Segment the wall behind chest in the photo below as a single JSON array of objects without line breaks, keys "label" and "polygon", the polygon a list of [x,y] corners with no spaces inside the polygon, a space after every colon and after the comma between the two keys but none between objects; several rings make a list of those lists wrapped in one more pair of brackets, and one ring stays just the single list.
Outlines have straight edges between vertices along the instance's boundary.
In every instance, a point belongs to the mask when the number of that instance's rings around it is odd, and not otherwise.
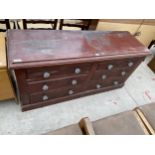
[{"label": "wall behind chest", "polygon": [[98,24],[97,29],[97,30],[114,31],[128,31],[132,34],[134,35],[136,33],[138,34],[135,37],[142,43],[146,46],[149,46],[150,42],[154,39],[155,39],[155,20],[144,20],[140,19],[136,20],[128,20],[124,19],[120,20],[114,20],[110,19],[108,20],[101,19]]}]

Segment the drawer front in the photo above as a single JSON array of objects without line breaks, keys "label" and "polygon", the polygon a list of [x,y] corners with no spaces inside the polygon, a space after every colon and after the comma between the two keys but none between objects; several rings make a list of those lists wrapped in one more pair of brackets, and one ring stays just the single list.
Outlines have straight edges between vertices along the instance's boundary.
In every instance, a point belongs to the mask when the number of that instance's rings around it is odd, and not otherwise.
[{"label": "drawer front", "polygon": [[88,90],[96,90],[94,89],[98,90],[103,88],[110,87],[114,86],[115,87],[123,83],[124,81],[124,80],[118,77],[114,77],[116,78],[111,78],[107,80],[103,81],[104,80],[92,80],[88,86],[87,87]]},{"label": "drawer front", "polygon": [[112,71],[116,69],[126,68],[130,68],[133,69],[138,66],[138,64],[144,59],[142,58],[125,58],[127,59],[117,60],[113,60],[105,61],[100,63],[99,62],[97,66],[97,70],[103,70]]},{"label": "drawer front", "polygon": [[75,76],[71,78],[66,78],[59,80],[49,80],[38,82],[36,81],[28,82],[28,86],[29,90],[30,93],[45,92],[52,90],[55,90],[61,88],[71,87],[75,88],[79,86],[80,85],[84,85],[82,84],[86,81],[86,77],[88,76],[84,75],[79,75],[81,76]]},{"label": "drawer front", "polygon": [[82,91],[82,87],[77,87],[79,88],[69,88],[59,89],[52,91],[45,92],[41,93],[33,94],[30,95],[32,105],[34,103],[40,102],[44,102],[55,99],[67,96],[71,96]]},{"label": "drawer front", "polygon": [[27,70],[27,79],[30,80],[36,80],[49,79],[53,79],[63,77],[71,76],[73,75],[86,74],[90,71],[92,64],[86,63],[82,64],[78,64],[70,65],[61,66],[49,67],[42,68],[30,69]]},{"label": "drawer front", "polygon": [[123,80],[126,80],[129,75],[131,74],[132,70],[131,68],[126,68],[128,69],[124,68],[125,69],[120,68],[122,69],[117,69],[116,71],[116,69],[112,71],[103,70],[99,70],[95,72],[93,76],[92,75],[91,80],[99,80],[105,82],[106,82],[110,79],[119,78]]}]

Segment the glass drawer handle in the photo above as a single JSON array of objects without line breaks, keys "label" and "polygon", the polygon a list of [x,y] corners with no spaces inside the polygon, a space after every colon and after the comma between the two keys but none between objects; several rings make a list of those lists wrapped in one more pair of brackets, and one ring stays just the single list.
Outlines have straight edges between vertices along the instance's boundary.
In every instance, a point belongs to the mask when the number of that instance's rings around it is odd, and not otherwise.
[{"label": "glass drawer handle", "polygon": [[68,94],[71,95],[75,92],[73,90],[69,90]]},{"label": "glass drawer handle", "polygon": [[110,64],[109,66],[108,64],[108,70],[112,70],[112,69],[114,66]]},{"label": "glass drawer handle", "polygon": [[118,81],[114,81],[114,85],[118,85]]},{"label": "glass drawer handle", "polygon": [[43,85],[42,90],[46,91],[46,89],[47,91],[49,87],[47,86],[49,85]]},{"label": "glass drawer handle", "polygon": [[124,72],[123,70],[121,73],[122,76],[125,76],[126,74],[125,70]]},{"label": "glass drawer handle", "polygon": [[133,66],[134,63],[133,62],[129,62],[128,65],[129,67]]},{"label": "glass drawer handle", "polygon": [[102,78],[103,80],[106,79],[106,75],[102,75]]},{"label": "glass drawer handle", "polygon": [[96,86],[97,89],[101,88],[101,86],[102,85],[98,84]]},{"label": "glass drawer handle", "polygon": [[75,71],[76,74],[78,74],[82,71],[81,70],[80,68],[76,68]]},{"label": "glass drawer handle", "polygon": [[50,77],[50,73],[48,72],[44,72],[43,77],[45,78],[49,78]]},{"label": "glass drawer handle", "polygon": [[44,95],[42,99],[43,101],[48,100],[48,96],[46,95]]},{"label": "glass drawer handle", "polygon": [[77,84],[77,80],[72,80],[72,85],[76,85]]}]

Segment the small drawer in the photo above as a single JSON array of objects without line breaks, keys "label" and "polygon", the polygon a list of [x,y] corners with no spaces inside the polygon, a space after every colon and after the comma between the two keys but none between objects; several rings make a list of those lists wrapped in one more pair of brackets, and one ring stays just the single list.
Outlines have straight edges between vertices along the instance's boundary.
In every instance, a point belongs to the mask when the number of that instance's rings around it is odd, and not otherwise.
[{"label": "small drawer", "polygon": [[131,74],[132,70],[131,68],[126,68],[122,69],[122,68],[120,69],[116,69],[112,71],[103,70],[99,70],[94,73],[91,79],[94,80],[99,80],[106,81],[110,79],[117,78],[119,78],[123,80],[127,79],[127,77]]},{"label": "small drawer", "polygon": [[43,68],[29,69],[27,71],[27,78],[29,81],[34,80],[51,79],[59,78],[61,77],[65,77],[73,75],[86,74],[90,71],[92,64],[88,63],[83,63],[85,64],[79,64],[69,65],[61,66],[47,67]]},{"label": "small drawer", "polygon": [[114,86],[114,87],[118,86],[124,82],[125,81],[121,79],[117,77],[118,78],[114,77],[116,78],[109,79],[105,81],[99,80],[94,80],[89,83],[91,84],[87,86],[88,91],[89,90],[100,89],[108,87],[112,86],[110,87]]},{"label": "small drawer", "polygon": [[39,102],[44,102],[46,101],[55,99],[67,96],[69,96],[73,95],[82,91],[82,87],[77,87],[79,88],[69,88],[59,89],[52,91],[45,92],[41,93],[33,94],[30,95],[31,103],[31,104]]},{"label": "small drawer", "polygon": [[110,60],[99,63],[98,62],[97,69],[98,70],[103,70],[112,71],[116,69],[126,68],[130,68],[132,69],[138,66],[139,64],[142,60],[142,58],[125,58],[127,59],[115,60]]},{"label": "small drawer", "polygon": [[38,81],[34,81],[28,82],[28,88],[30,93],[45,92],[52,90],[55,90],[61,88],[68,87],[72,87],[74,88],[79,86],[80,85],[84,85],[82,84],[86,81],[86,77],[88,76],[84,75],[79,75],[77,76],[76,76],[69,78],[58,79],[54,80]]}]

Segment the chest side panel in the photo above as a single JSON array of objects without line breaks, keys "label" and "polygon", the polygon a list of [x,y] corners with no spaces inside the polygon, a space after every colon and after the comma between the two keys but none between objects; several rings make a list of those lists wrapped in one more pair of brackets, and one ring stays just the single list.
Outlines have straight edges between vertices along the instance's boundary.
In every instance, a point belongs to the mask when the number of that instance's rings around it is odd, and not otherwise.
[{"label": "chest side panel", "polygon": [[25,104],[30,104],[30,99],[28,91],[29,90],[28,87],[26,80],[27,74],[26,75],[26,70],[22,69],[18,69],[20,70],[15,70],[16,82],[17,82],[18,92],[19,94],[16,95],[19,96],[19,100],[22,105]]}]

